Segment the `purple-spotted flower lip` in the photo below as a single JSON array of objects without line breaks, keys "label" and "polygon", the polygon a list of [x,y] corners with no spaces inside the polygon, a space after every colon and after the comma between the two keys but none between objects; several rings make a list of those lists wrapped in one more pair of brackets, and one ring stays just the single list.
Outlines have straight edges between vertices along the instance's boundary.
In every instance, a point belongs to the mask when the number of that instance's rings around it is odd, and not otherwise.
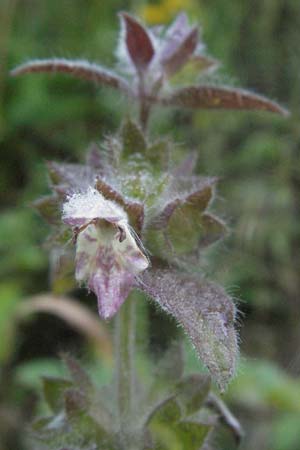
[{"label": "purple-spotted flower lip", "polygon": [[76,270],[75,277],[78,282],[85,282],[88,288],[96,294],[98,301],[98,308],[100,316],[109,320],[118,310],[129,294],[135,283],[135,278],[149,266],[149,260],[137,243],[129,224],[126,212],[116,203],[106,199],[100,192],[90,187],[87,191],[73,194],[69,196],[63,206],[63,222],[72,227],[76,233]]}]

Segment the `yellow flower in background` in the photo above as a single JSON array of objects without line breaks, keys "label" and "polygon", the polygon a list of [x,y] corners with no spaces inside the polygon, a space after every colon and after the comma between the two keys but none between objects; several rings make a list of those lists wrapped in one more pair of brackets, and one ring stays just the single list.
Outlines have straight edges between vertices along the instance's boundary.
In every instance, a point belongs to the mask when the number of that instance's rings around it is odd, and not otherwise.
[{"label": "yellow flower in background", "polygon": [[143,17],[145,21],[151,25],[155,25],[157,24],[171,21],[179,12],[183,10],[187,11],[191,10],[194,5],[194,0],[162,0],[156,4],[147,4],[140,9],[139,14]]}]

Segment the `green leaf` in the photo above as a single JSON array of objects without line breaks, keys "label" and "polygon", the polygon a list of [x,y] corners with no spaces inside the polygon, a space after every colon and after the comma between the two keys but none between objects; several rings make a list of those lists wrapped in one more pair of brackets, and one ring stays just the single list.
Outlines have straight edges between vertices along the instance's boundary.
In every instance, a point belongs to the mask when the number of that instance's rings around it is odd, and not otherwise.
[{"label": "green leaf", "polygon": [[224,237],[226,230],[225,224],[219,219],[205,212],[213,199],[215,179],[208,179],[198,185],[200,186],[183,197],[178,196],[166,204],[163,210],[154,218],[147,234],[148,241],[150,250],[155,254],[165,259],[194,254],[197,256],[200,249],[209,245]]},{"label": "green leaf", "polygon": [[65,393],[65,409],[68,420],[72,427],[73,431],[81,436],[86,440],[100,444],[105,448],[111,448],[111,433],[104,428],[103,424],[95,420],[94,419],[90,412],[89,400],[86,397],[79,389],[68,389]]},{"label": "green leaf", "polygon": [[198,411],[202,406],[208,395],[210,388],[210,377],[206,375],[202,374],[195,374],[193,375],[188,375],[178,382],[176,389],[176,398],[180,405],[184,417],[192,414]]},{"label": "green leaf", "polygon": [[132,155],[136,153],[144,153],[146,146],[146,142],[143,134],[141,130],[138,125],[134,122],[127,118],[123,123],[121,129],[121,138],[123,145],[123,149],[122,156],[126,159]]},{"label": "green leaf", "polygon": [[202,446],[209,432],[212,428],[212,426],[207,424],[200,423],[192,421],[184,421],[175,425],[175,432],[178,440],[182,445],[182,450],[199,450]]},{"label": "green leaf", "polygon": [[212,244],[225,237],[228,231],[225,223],[220,219],[210,214],[203,214],[202,219],[202,224],[204,232],[201,238],[199,243],[200,247],[205,247]]},{"label": "green leaf", "polygon": [[43,389],[44,397],[48,405],[53,413],[57,413],[64,408],[64,391],[72,386],[72,382],[61,378],[49,377],[44,376],[42,379],[43,383]]},{"label": "green leaf", "polygon": [[151,424],[160,423],[173,424],[179,421],[181,417],[181,411],[177,401],[173,395],[164,400],[160,404],[156,405],[149,415],[147,421],[151,426]]},{"label": "green leaf", "polygon": [[146,160],[157,170],[161,171],[168,168],[171,152],[171,142],[166,139],[160,139],[147,147],[145,152]]},{"label": "green leaf", "polygon": [[40,198],[32,203],[32,207],[36,209],[46,222],[53,225],[59,225],[61,222],[61,209],[58,197],[54,195],[51,195]]},{"label": "green leaf", "polygon": [[237,335],[234,326],[236,310],[232,300],[221,287],[204,280],[195,279],[189,275],[173,270],[154,269],[144,273],[140,282],[140,288],[156,301],[164,310],[173,316],[180,323],[192,342],[199,357],[207,367],[221,390],[223,391],[234,374],[238,352]]}]

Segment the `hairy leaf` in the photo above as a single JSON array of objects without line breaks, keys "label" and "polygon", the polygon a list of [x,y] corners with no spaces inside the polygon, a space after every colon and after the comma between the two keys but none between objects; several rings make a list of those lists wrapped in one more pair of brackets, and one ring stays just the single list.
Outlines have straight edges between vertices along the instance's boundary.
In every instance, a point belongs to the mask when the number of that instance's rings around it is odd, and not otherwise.
[{"label": "hairy leaf", "polygon": [[182,219],[188,223],[198,235],[199,217],[202,225],[202,221],[201,217],[204,210],[205,211],[213,197],[215,179],[209,178],[202,182],[189,193],[184,195],[179,195],[175,198],[166,204],[160,214],[153,219],[153,225],[158,229],[167,227],[169,224],[173,229],[173,221],[174,223],[174,227],[180,234],[185,225],[182,225]]},{"label": "hairy leaf", "polygon": [[222,109],[245,110],[262,110],[280,114],[285,116],[288,115],[288,111],[275,102],[270,100],[265,97],[252,93],[246,90],[233,88],[224,86],[220,87],[207,85],[202,85],[198,86],[190,86],[175,90],[167,96],[156,99],[162,105],[188,108],[205,109]]},{"label": "hairy leaf", "polygon": [[64,196],[71,193],[80,191],[85,190],[94,185],[96,178],[97,173],[91,166],[78,164],[66,163],[57,163],[52,161],[47,163],[50,180],[54,187],[55,191]]},{"label": "hairy leaf", "polygon": [[210,214],[203,214],[202,219],[202,225],[205,231],[200,241],[200,246],[203,247],[207,246],[223,238],[227,234],[227,229],[225,223],[220,219]]},{"label": "hairy leaf", "polygon": [[138,234],[141,232],[143,226],[144,220],[144,209],[143,204],[136,201],[130,200],[124,197],[115,189],[110,185],[101,179],[97,179],[95,187],[106,199],[114,201],[121,205],[128,215],[130,224]]},{"label": "hairy leaf", "polygon": [[86,164],[90,166],[98,171],[102,174],[105,165],[103,159],[103,154],[101,154],[101,150],[96,143],[92,143],[87,149]]},{"label": "hairy leaf", "polygon": [[167,312],[176,318],[190,338],[199,356],[208,369],[222,391],[223,391],[234,374],[238,352],[237,335],[234,327],[235,315],[235,307],[231,299],[221,287],[203,280],[197,280],[187,275],[185,276],[174,270],[167,270],[153,269],[143,274],[141,278],[139,287],[151,297]]},{"label": "hairy leaf", "polygon": [[184,35],[180,42],[174,43],[170,43],[165,50],[162,59],[162,64],[167,75],[170,76],[177,72],[188,60],[195,50],[198,42],[198,29],[195,27],[189,31],[185,37]]},{"label": "hairy leaf", "polygon": [[45,196],[33,202],[32,203],[32,207],[36,209],[46,222],[52,225],[56,225],[61,223],[61,215],[60,211],[59,198],[55,195],[48,195],[50,196]]},{"label": "hairy leaf", "polygon": [[[184,195],[179,195],[165,205],[162,211],[154,217],[147,233],[148,246],[153,253],[165,259],[172,259],[182,256],[193,256],[199,258],[199,250],[215,242],[224,236],[227,230],[224,223],[220,220],[204,212],[213,198],[215,179],[209,178],[203,180],[192,190]],[[176,190],[176,178],[173,186]]]},{"label": "hairy leaf", "polygon": [[114,72],[94,63],[90,63],[84,60],[70,60],[62,58],[55,58],[51,59],[43,59],[30,61],[19,66],[10,72],[12,76],[17,76],[29,73],[39,73],[44,72],[69,74],[73,77],[93,82],[97,84],[103,84],[113,88],[128,92],[130,89],[125,79],[121,78]]},{"label": "hairy leaf", "polygon": [[154,48],[152,44],[151,39],[148,33],[144,27],[137,21],[133,17],[126,13],[121,13],[121,17],[122,17],[125,28],[125,38],[127,49],[132,61],[138,70],[143,70],[147,68],[152,59],[154,55]]},{"label": "hairy leaf", "polygon": [[138,125],[129,119],[126,119],[123,123],[121,129],[121,133],[120,131],[123,147],[122,156],[126,158],[135,153],[143,153],[146,148],[146,142],[143,134],[141,130]]}]

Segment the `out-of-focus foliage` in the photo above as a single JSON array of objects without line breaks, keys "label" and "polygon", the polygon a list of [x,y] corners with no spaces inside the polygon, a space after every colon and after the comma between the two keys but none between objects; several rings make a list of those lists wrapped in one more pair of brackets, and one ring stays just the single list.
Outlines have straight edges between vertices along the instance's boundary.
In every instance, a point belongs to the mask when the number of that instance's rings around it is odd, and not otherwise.
[{"label": "out-of-focus foliage", "polygon": [[[253,361],[242,366],[228,394],[233,410],[243,423],[246,433],[243,450],[297,450],[299,446],[299,390],[300,362],[299,352],[300,232],[300,203],[299,108],[300,86],[298,77],[300,62],[300,4],[293,0],[238,0],[188,1],[156,0],[152,2],[109,0],[74,1],[2,0],[0,8],[0,199],[2,206],[0,222],[0,252],[1,258],[0,307],[1,357],[0,417],[1,449],[22,448],[20,435],[26,419],[35,402],[32,393],[37,388],[35,372],[47,374],[51,357],[66,346],[90,349],[75,332],[60,321],[41,316],[16,330],[13,325],[15,310],[25,297],[48,290],[47,253],[41,246],[49,230],[26,205],[48,190],[44,160],[65,159],[70,162],[81,159],[81,151],[90,141],[99,141],[103,133],[118,127],[123,111],[135,107],[125,104],[117,94],[75,80],[40,75],[12,80],[7,75],[8,70],[25,59],[33,57],[78,56],[111,64],[111,51],[117,39],[117,11],[125,9],[144,14],[151,24],[174,17],[180,7],[186,7],[191,16],[202,24],[204,39],[211,55],[223,61],[225,74],[234,74],[237,83],[278,100],[291,110],[292,116],[285,121],[259,113],[167,112],[157,111],[151,124],[155,133],[167,133],[199,153],[198,171],[221,177],[217,210],[222,210],[232,229],[231,237],[206,259],[207,270],[241,300],[241,349],[243,355]],[[165,332],[156,314],[152,312],[152,321],[148,325],[153,336],[160,333],[160,338],[154,337],[151,343],[167,345],[173,324],[164,321]],[[225,434],[219,447],[225,450],[232,448],[230,438]],[[141,320],[141,335],[146,324]],[[142,362],[140,370],[145,370],[146,362]],[[84,302],[93,305],[84,295]],[[179,160],[179,150],[173,158]]]}]

